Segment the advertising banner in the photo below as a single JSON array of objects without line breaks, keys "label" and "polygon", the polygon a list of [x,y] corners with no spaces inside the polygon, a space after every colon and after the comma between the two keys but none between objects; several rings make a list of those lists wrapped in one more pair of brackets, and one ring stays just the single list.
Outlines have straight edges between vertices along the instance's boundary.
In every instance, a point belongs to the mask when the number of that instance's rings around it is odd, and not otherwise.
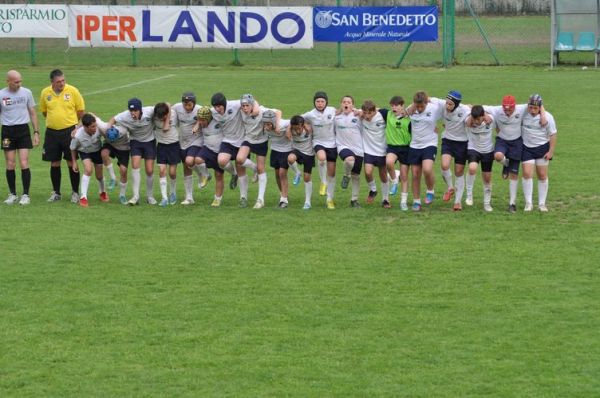
[{"label": "advertising banner", "polygon": [[69,45],[75,47],[130,47],[143,48],[152,47],[270,49],[299,48],[313,48],[312,25],[312,9],[308,7],[226,7],[124,6],[72,6],[71,8],[70,19]]},{"label": "advertising banner", "polygon": [[0,38],[66,38],[68,34],[68,10],[66,5],[44,5],[22,4],[15,4],[13,5],[0,5]]},{"label": "advertising banner", "polygon": [[341,42],[399,41],[437,41],[438,35],[438,7],[420,6],[413,7],[313,7],[314,27],[314,41]]}]

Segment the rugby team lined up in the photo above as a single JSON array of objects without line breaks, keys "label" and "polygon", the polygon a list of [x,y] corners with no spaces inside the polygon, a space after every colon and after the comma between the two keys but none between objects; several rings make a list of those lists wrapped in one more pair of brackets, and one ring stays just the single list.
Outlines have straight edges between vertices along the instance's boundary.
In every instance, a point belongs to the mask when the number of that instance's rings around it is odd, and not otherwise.
[{"label": "rugby team lined up", "polygon": [[[194,205],[194,173],[198,176],[198,189],[205,189],[212,178],[209,169],[214,171],[214,197],[211,207],[221,206],[225,189],[224,173],[230,174],[229,189],[239,188],[239,207],[248,207],[249,168],[253,183],[258,183],[258,194],[253,209],[264,208],[267,183],[267,154],[279,191],[278,208],[288,208],[288,173],[294,186],[303,183],[305,196],[302,208],[308,210],[312,205],[312,170],[315,165],[320,179],[319,193],[328,209],[335,209],[336,165],[338,156],[343,162],[341,189],[351,188],[350,207],[359,207],[360,177],[363,167],[367,186],[366,204],[380,203],[383,208],[392,208],[390,196],[400,196],[399,209],[417,212],[435,200],[435,162],[438,151],[438,122],[442,121],[441,146],[441,174],[446,185],[442,200],[453,203],[453,211],[461,211],[463,204],[473,206],[473,190],[477,169],[481,169],[484,211],[492,212],[492,167],[495,161],[502,169],[502,178],[509,180],[508,212],[517,212],[518,175],[521,166],[525,213],[533,210],[533,177],[537,177],[537,210],[547,213],[548,167],[555,151],[557,130],[552,114],[544,109],[541,96],[533,93],[525,104],[517,104],[514,95],[505,95],[500,106],[465,105],[459,91],[451,89],[443,99],[428,96],[423,90],[416,93],[409,104],[399,95],[392,96],[387,107],[379,107],[370,99],[357,106],[352,95],[343,96],[338,107],[330,106],[327,93],[319,90],[314,94],[312,110],[284,119],[280,110],[263,106],[250,94],[243,94],[240,99],[227,100],[223,93],[212,94],[210,106],[200,106],[193,92],[183,92],[180,102],[173,105],[165,102],[145,107],[139,98],[128,99],[126,110],[105,121],[85,110],[84,100],[76,87],[67,84],[63,72],[55,68],[50,74],[50,85],[40,92],[40,111],[47,120],[41,158],[50,163],[51,192],[48,202],[61,201],[61,163],[63,159],[68,163],[72,203],[88,208],[88,189],[93,173],[99,185],[99,201],[108,202],[110,193],[118,186],[118,201],[124,205],[139,205],[143,166],[146,179],[146,203],[165,207],[178,203],[176,191],[177,165],[182,164],[185,195],[180,205]],[[40,144],[39,124],[32,92],[23,86],[21,74],[14,69],[7,72],[7,87],[1,90],[0,118],[9,192],[6,204],[28,205],[31,176],[28,159],[30,149]],[[159,168],[160,202],[153,197],[155,163]],[[18,157],[24,193],[17,195],[15,168]],[[132,197],[127,198],[128,172],[130,165]],[[420,200],[422,178],[426,186],[424,202]],[[409,179],[412,187],[412,203],[409,207]],[[114,172],[113,159],[117,162],[119,176]],[[378,188],[375,179],[375,169],[380,183]]]}]

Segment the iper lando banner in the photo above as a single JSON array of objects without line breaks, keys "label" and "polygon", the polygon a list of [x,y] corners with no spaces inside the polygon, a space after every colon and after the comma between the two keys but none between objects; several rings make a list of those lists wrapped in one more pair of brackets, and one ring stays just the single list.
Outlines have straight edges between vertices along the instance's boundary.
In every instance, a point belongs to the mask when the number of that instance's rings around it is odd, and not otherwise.
[{"label": "iper lando banner", "polygon": [[313,7],[313,19],[314,23],[313,36],[315,41],[338,42],[402,41],[438,41],[438,7],[416,6],[413,7]]},{"label": "iper lando banner", "polygon": [[162,47],[197,48],[245,48],[264,49],[313,48],[311,7],[210,7],[194,6],[190,7],[164,6],[80,6],[71,5],[69,9],[69,45],[75,47],[120,47],[139,48]]}]

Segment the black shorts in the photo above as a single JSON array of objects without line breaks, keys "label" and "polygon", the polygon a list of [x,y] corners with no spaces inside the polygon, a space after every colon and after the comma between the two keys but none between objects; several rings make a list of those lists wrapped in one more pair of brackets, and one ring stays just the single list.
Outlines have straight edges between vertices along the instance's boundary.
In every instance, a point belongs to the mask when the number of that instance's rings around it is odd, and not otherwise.
[{"label": "black shorts", "polygon": [[138,156],[147,160],[155,160],[157,155],[156,150],[156,140],[146,141],[148,142],[142,142],[134,140],[130,140],[130,153],[131,157]]},{"label": "black shorts", "polygon": [[1,136],[2,149],[6,151],[11,151],[19,149],[30,149],[33,147],[28,124],[22,124],[20,125],[6,126],[2,125]]},{"label": "black shorts", "polygon": [[326,154],[326,161],[329,162],[336,162],[338,154],[337,152],[337,148],[324,148],[326,147],[320,145],[316,145],[314,148],[315,154],[320,150],[324,150]]},{"label": "black shorts", "polygon": [[387,148],[387,153],[389,154],[391,153],[396,155],[400,164],[409,165],[408,160],[409,146],[388,145]]},{"label": "black shorts", "polygon": [[297,160],[296,160],[298,164],[303,165],[303,172],[311,175],[312,169],[314,166],[315,159],[314,155],[307,155],[296,149],[295,149],[291,152],[296,156]]},{"label": "black shorts", "polygon": [[117,159],[117,164],[120,166],[128,167],[129,161],[130,151],[126,150],[118,150],[108,143],[104,143],[102,150],[109,150],[109,157]]},{"label": "black shorts", "polygon": [[270,155],[270,167],[274,168],[275,169],[281,169],[279,168],[288,169],[289,167],[288,160],[288,156],[290,152],[280,152],[273,150],[271,150]]},{"label": "black shorts", "polygon": [[494,152],[485,153],[481,153],[477,151],[473,150],[468,150],[468,159],[469,163],[474,162],[481,163],[481,172],[491,172],[494,159]]},{"label": "black shorts", "polygon": [[540,146],[531,148],[524,145],[523,144],[522,160],[523,162],[531,160],[539,159],[543,158],[545,154],[549,151],[549,143],[546,143]]},{"label": "black shorts", "polygon": [[230,155],[232,160],[235,160],[239,151],[239,147],[237,147],[230,143],[225,142],[221,142],[219,153],[225,153]]},{"label": "black shorts", "polygon": [[366,164],[370,164],[379,168],[384,167],[385,167],[386,163],[386,157],[384,156],[378,156],[372,155],[365,153],[364,156],[364,163]]},{"label": "black shorts", "polygon": [[453,157],[456,164],[465,165],[467,158],[468,145],[468,141],[459,141],[451,140],[446,138],[442,138],[442,154],[447,154]]},{"label": "black shorts", "polygon": [[218,153],[214,152],[206,146],[203,146],[197,156],[202,159],[205,163],[207,168],[211,168],[217,172],[221,174],[225,171],[219,167],[218,160]]},{"label": "black shorts", "polygon": [[46,129],[44,140],[42,155],[42,160],[53,162],[61,160],[61,155],[63,160],[71,161],[71,152],[70,148],[71,138],[71,134],[76,126],[74,126],[60,130],[56,130],[49,128]]},{"label": "black shorts", "polygon": [[250,148],[250,153],[252,153],[258,156],[261,156],[266,157],[268,150],[268,141],[266,141],[262,143],[254,144],[247,141],[244,141],[242,145],[243,146]]},{"label": "black shorts", "polygon": [[423,161],[428,160],[436,161],[435,160],[437,152],[437,146],[429,146],[424,148],[420,149],[410,147],[408,155],[408,161],[410,165],[422,165]]},{"label": "black shorts", "polygon": [[362,169],[363,158],[364,157],[355,155],[351,150],[347,149],[343,149],[343,150],[339,152],[339,157],[343,160],[344,160],[348,157],[354,157],[355,161],[354,165],[351,171],[352,174],[360,174]]},{"label": "black shorts", "polygon": [[103,164],[100,151],[88,153],[79,151],[79,157],[80,157],[82,161],[86,159],[90,159],[93,163],[93,164],[98,165]]},{"label": "black shorts", "polygon": [[185,163],[186,158],[189,157],[194,158],[199,157],[199,154],[202,147],[200,146],[191,146],[185,149],[181,149],[180,151],[181,163]]},{"label": "black shorts", "polygon": [[156,163],[161,164],[176,165],[180,163],[181,159],[180,148],[179,142],[175,142],[168,144],[158,143],[157,148],[157,152]]}]

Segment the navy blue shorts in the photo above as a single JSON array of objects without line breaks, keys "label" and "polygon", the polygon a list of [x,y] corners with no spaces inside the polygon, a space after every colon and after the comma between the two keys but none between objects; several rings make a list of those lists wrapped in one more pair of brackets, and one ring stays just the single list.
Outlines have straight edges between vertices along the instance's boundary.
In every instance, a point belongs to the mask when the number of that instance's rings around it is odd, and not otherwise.
[{"label": "navy blue shorts", "polygon": [[230,143],[225,142],[221,142],[219,153],[225,153],[231,155],[231,159],[235,160],[237,156],[239,149],[240,148],[235,146]]},{"label": "navy blue shorts", "polygon": [[347,159],[346,158],[351,156],[355,158],[355,162],[353,167],[351,171],[352,174],[360,174],[362,169],[363,157],[355,155],[351,150],[347,149],[343,149],[343,150],[339,152],[339,157],[343,160]]},{"label": "navy blue shorts", "polygon": [[271,150],[270,157],[270,166],[275,169],[283,168],[284,169],[288,169],[289,167],[288,160],[288,156],[291,152],[280,152],[273,150]]},{"label": "navy blue shorts", "polygon": [[364,158],[364,163],[367,164],[371,164],[378,167],[384,167],[386,164],[386,157],[384,156],[376,156],[365,153]]},{"label": "navy blue shorts", "polygon": [[400,163],[405,165],[409,165],[408,160],[409,146],[404,146],[388,145],[387,148],[387,154],[391,153],[396,155]]},{"label": "navy blue shorts", "polygon": [[467,158],[468,145],[468,141],[458,141],[442,138],[442,154],[447,154],[451,155],[454,159],[455,164],[465,165]]},{"label": "navy blue shorts", "polygon": [[224,172],[222,168],[219,167],[218,160],[218,154],[209,149],[209,148],[205,146],[201,148],[199,153],[197,157],[203,159],[207,167],[212,169],[221,174]]},{"label": "navy blue shorts", "polygon": [[508,159],[520,161],[522,157],[523,146],[523,142],[521,137],[514,140],[505,140],[497,136],[495,144],[495,152],[500,152],[504,154]]},{"label": "navy blue shorts", "polygon": [[167,144],[158,143],[157,148],[157,163],[160,164],[176,165],[181,161],[180,152],[180,146],[178,141],[173,143]]},{"label": "navy blue shorts", "polygon": [[311,173],[314,166],[315,158],[313,154],[313,156],[307,155],[296,149],[295,149],[291,152],[296,156],[297,160],[296,160],[298,164],[303,165],[303,172],[309,174]]},{"label": "navy blue shorts", "polygon": [[257,156],[261,156],[266,157],[268,150],[268,141],[262,142],[264,143],[254,144],[247,142],[249,141],[244,141],[242,145],[250,148],[250,152],[256,154]]},{"label": "navy blue shorts", "polygon": [[468,159],[469,163],[474,162],[481,163],[481,172],[491,172],[494,159],[494,152],[484,153],[483,154],[477,151],[473,150],[468,150]]},{"label": "navy blue shorts", "polygon": [[108,143],[104,143],[102,150],[109,150],[109,157],[114,159],[115,157],[117,160],[117,164],[120,166],[128,167],[129,161],[130,151],[126,150],[118,150]]},{"label": "navy blue shorts", "polygon": [[336,162],[338,154],[337,152],[337,148],[325,148],[325,147],[321,145],[318,145],[314,146],[314,148],[315,153],[319,151],[320,150],[324,150],[326,154],[326,161],[329,162]]},{"label": "navy blue shorts", "polygon": [[90,159],[95,165],[102,164],[103,164],[100,151],[88,153],[83,152],[79,151],[79,157],[80,157],[82,161],[86,159]]},{"label": "navy blue shorts", "polygon": [[143,158],[148,160],[152,160],[156,159],[156,140],[145,142],[141,142],[134,140],[130,140],[130,153],[131,157],[135,156],[139,156]]},{"label": "navy blue shorts", "polygon": [[408,154],[408,164],[413,165],[421,165],[424,160],[431,160],[435,161],[437,153],[437,147],[433,146],[430,146],[422,149],[418,149],[410,147]]},{"label": "navy blue shorts", "polygon": [[550,150],[549,142],[540,146],[532,148],[526,147],[528,146],[523,146],[522,161],[534,160],[543,158],[545,154]]},{"label": "navy blue shorts", "polygon": [[200,152],[201,148],[200,146],[191,146],[186,149],[181,149],[180,152],[181,162],[184,163],[186,158],[188,157],[192,157],[193,158],[197,157]]}]

